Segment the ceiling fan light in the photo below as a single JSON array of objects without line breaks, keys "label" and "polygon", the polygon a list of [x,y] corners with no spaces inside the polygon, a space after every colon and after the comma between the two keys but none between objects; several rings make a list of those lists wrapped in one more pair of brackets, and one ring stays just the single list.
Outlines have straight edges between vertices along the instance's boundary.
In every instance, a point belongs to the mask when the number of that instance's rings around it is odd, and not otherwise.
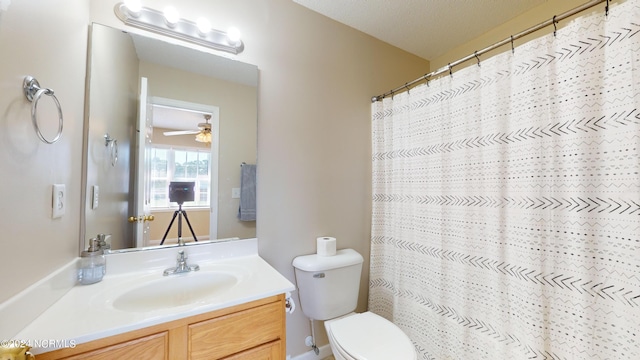
[{"label": "ceiling fan light", "polygon": [[201,131],[196,135],[195,140],[198,142],[207,143],[211,143],[211,132],[205,131]]}]

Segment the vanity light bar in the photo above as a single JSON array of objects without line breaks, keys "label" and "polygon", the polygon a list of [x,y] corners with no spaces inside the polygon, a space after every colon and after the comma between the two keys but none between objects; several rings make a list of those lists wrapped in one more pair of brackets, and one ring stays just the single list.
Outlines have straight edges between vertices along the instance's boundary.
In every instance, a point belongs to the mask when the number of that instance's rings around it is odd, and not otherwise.
[{"label": "vanity light bar", "polygon": [[203,34],[199,29],[197,24],[188,20],[180,19],[170,25],[166,22],[165,15],[161,12],[150,8],[142,7],[133,11],[129,10],[124,3],[117,3],[114,9],[115,14],[124,24],[171,37],[229,53],[238,54],[244,50],[244,45],[242,41],[234,39],[233,34],[228,34],[223,31],[213,29]]}]

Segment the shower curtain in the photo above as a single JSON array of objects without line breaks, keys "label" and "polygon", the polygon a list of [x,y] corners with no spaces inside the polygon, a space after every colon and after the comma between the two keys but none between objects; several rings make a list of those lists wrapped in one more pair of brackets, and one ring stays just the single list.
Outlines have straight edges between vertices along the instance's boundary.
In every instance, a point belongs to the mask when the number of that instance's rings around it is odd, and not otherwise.
[{"label": "shower curtain", "polygon": [[490,359],[640,359],[640,1],[632,0],[611,7],[608,15],[594,10],[549,34],[479,63],[372,104],[373,200],[369,309],[396,323],[413,340],[419,359]]}]

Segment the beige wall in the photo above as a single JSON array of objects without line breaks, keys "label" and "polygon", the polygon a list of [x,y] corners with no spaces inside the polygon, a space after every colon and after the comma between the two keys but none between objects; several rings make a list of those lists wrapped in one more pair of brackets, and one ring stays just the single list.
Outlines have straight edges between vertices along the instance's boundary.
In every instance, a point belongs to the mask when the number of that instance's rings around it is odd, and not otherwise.
[{"label": "beige wall", "polygon": [[[99,233],[111,234],[112,248],[117,249],[133,247],[133,226],[126,220],[132,215],[128,198],[133,188],[135,155],[130,149],[135,145],[138,104],[138,58],[131,38],[124,33],[107,31],[104,27],[93,27],[91,33],[91,54],[89,63],[90,75],[90,85],[88,97],[89,126],[85,127],[88,139],[87,174],[86,220],[85,241]],[[112,163],[112,148],[105,146],[105,137],[107,133],[117,141],[118,157],[116,162]],[[95,185],[99,186],[99,204],[97,208],[92,208],[91,190]]]},{"label": "beige wall", "polygon": [[[184,17],[194,19],[203,14],[224,29],[232,23],[243,30],[246,51],[236,58],[260,67],[258,149],[258,235],[261,255],[287,277],[293,280],[292,257],[315,252],[315,236],[332,235],[339,237],[340,247],[353,247],[368,258],[370,217],[370,97],[425,72],[427,62],[309,11],[288,0],[265,0],[211,1],[183,0],[179,5]],[[113,13],[114,0],[64,0],[50,1],[22,0],[13,2],[0,19],[0,46],[4,63],[0,70],[0,137],[0,167],[4,176],[1,194],[6,205],[0,218],[1,237],[0,251],[4,256],[0,269],[4,285],[1,302],[78,256],[79,244],[83,114],[88,24],[90,20],[121,28]],[[44,145],[34,134],[29,117],[30,106],[22,96],[21,83],[24,74],[33,74],[45,85],[55,90],[65,112],[65,129],[62,139],[56,145]],[[288,317],[288,352],[294,355],[307,351],[303,338],[310,333],[308,322],[300,310]],[[68,213],[61,219],[51,220],[51,183],[64,183],[67,187]],[[359,310],[366,308],[367,277],[364,273]],[[153,7],[161,8],[170,2],[157,0]]]},{"label": "beige wall", "polygon": [[[87,0],[21,0],[11,2],[5,12],[0,9],[0,98],[0,198],[2,205],[0,220],[0,282],[2,286],[0,301],[5,300],[73,259],[79,252],[80,207],[84,100],[89,11]],[[62,136],[57,143],[49,146],[38,139],[31,122],[31,104],[25,98],[22,91],[22,82],[25,75],[37,77],[42,87],[52,88],[61,105],[64,116],[64,128]],[[44,95],[38,107],[38,119],[47,137],[52,138],[57,130],[57,111],[51,99]],[[66,184],[66,214],[60,219],[51,219],[52,188],[53,183]]]},{"label": "beige wall", "polygon": [[[262,0],[212,1],[182,0],[179,5],[182,16],[191,20],[204,15],[222,30],[233,24],[242,30],[245,49],[236,59],[257,65],[260,70],[258,109],[258,209],[257,232],[261,256],[291,281],[295,281],[291,262],[296,255],[315,253],[315,237],[325,235],[337,236],[340,248],[353,247],[365,257],[364,269],[368,269],[371,193],[370,98],[429,71],[429,63],[308,10],[288,0]],[[287,317],[287,352],[293,356],[310,350],[303,341],[311,333],[308,320],[300,310]],[[113,16],[114,0],[96,0],[92,3],[92,20],[117,28],[125,27]],[[362,276],[358,311],[366,310],[368,287],[368,270]],[[318,345],[327,344],[322,325],[317,323]],[[159,0],[153,3],[156,9],[168,4],[169,0]]]}]

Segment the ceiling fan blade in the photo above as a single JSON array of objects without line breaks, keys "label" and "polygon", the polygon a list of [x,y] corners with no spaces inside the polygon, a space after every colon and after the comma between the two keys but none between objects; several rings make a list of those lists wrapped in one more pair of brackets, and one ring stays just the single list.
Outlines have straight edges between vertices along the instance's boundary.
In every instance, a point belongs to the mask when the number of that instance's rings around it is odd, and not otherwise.
[{"label": "ceiling fan blade", "polygon": [[182,131],[171,131],[163,132],[163,135],[166,136],[187,135],[196,134],[200,132],[197,130],[194,131],[190,130],[184,130]]}]

